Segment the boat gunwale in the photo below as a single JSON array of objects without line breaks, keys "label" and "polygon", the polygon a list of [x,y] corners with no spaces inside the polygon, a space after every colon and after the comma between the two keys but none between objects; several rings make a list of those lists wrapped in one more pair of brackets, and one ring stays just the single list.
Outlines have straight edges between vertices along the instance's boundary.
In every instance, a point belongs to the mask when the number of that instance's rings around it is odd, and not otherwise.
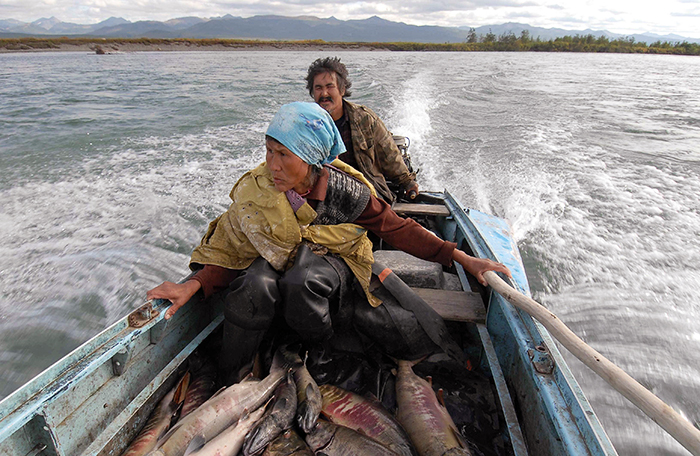
[{"label": "boat gunwale", "polygon": [[[618,454],[579,384],[562,355],[548,330],[535,319],[525,312],[512,306],[507,300],[492,290],[487,315],[486,327],[492,332],[493,311],[499,306],[513,335],[520,334],[519,340],[534,343],[526,334],[535,334],[540,337],[548,352],[554,360],[553,381],[546,381],[547,374],[538,373],[534,368],[526,369],[539,391],[547,391],[559,390],[561,399],[568,406],[564,408],[558,406],[556,396],[549,394],[550,400],[541,400],[542,404],[548,409],[549,416],[559,418],[562,410],[570,410],[577,433],[572,429],[570,424],[559,419],[551,420],[568,446],[575,447],[580,445],[581,438],[585,447],[590,450],[592,442],[597,445],[598,455],[614,456]],[[511,263],[498,255],[472,216],[473,211],[491,217],[496,217],[463,206],[445,189],[446,204],[473,252],[479,256],[505,263],[510,268],[514,278],[502,277],[514,288],[529,296],[530,292],[519,251],[515,245],[511,252],[517,252],[517,261],[519,270],[514,270]],[[531,363],[526,351],[529,347],[521,346],[520,358],[523,363]],[[478,239],[466,235],[471,232],[478,233]],[[516,328],[518,322],[522,324],[523,328]],[[522,277],[525,281],[525,285],[521,284]],[[506,219],[498,218],[506,224]],[[465,222],[469,226],[460,226]],[[583,454],[577,450],[574,454]],[[578,408],[582,413],[575,413]]]}]

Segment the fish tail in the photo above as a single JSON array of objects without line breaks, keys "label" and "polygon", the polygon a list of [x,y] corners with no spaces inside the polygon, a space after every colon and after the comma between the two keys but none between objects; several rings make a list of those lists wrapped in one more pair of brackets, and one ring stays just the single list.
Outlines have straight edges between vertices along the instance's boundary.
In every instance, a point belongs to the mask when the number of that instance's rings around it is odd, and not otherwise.
[{"label": "fish tail", "polygon": [[189,388],[191,375],[188,370],[180,380],[176,388],[175,393],[173,398],[173,402],[180,406],[184,402],[187,392]]}]

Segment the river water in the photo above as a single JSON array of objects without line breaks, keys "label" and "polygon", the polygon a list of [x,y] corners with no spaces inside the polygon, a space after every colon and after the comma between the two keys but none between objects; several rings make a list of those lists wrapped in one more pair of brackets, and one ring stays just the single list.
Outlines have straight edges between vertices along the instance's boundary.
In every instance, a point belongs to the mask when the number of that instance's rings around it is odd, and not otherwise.
[{"label": "river water", "polygon": [[[587,342],[695,423],[700,421],[700,297],[700,61],[697,57],[595,54],[339,52],[353,80],[351,100],[373,107],[393,132],[410,137],[422,189],[450,189],[465,205],[506,218],[514,228],[535,296]],[[267,123],[282,103],[310,99],[303,82],[307,66],[324,52],[237,52],[141,53],[96,56],[82,53],[0,54],[0,398],[8,394],[56,360],[143,302],[146,290],[166,279],[174,280],[186,275],[188,257],[210,221],[227,207],[230,188],[243,172],[263,160],[263,136]],[[564,355],[621,455],[684,455],[689,453],[564,349]]]}]

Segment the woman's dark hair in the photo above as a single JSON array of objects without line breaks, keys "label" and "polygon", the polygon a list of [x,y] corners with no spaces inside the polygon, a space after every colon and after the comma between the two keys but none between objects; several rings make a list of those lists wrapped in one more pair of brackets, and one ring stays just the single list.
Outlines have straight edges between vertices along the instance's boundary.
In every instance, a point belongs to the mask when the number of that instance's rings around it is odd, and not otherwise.
[{"label": "woman's dark hair", "polygon": [[322,172],[322,166],[316,165],[310,165],[311,170],[310,175],[311,175],[310,179],[312,185],[315,185]]},{"label": "woman's dark hair", "polygon": [[309,93],[313,98],[313,86],[315,77],[320,74],[334,72],[336,75],[337,84],[340,91],[345,91],[344,97],[350,97],[351,93],[349,89],[352,85],[348,78],[348,72],[346,66],[342,63],[338,57],[328,57],[326,58],[319,58],[312,63],[308,69],[306,80]]}]

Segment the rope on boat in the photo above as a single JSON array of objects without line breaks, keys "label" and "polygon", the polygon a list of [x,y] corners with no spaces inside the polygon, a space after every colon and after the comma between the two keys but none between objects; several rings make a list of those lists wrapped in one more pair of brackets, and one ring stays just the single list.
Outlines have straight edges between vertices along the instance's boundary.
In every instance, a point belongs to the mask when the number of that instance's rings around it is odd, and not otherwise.
[{"label": "rope on boat", "polygon": [[554,314],[536,301],[517,291],[500,278],[495,272],[489,271],[483,275],[492,288],[512,304],[538,320],[565,347],[574,355],[653,420],[695,456],[700,456],[700,431],[671,407],[639,383],[623,370],[602,355],[583,341]]}]

